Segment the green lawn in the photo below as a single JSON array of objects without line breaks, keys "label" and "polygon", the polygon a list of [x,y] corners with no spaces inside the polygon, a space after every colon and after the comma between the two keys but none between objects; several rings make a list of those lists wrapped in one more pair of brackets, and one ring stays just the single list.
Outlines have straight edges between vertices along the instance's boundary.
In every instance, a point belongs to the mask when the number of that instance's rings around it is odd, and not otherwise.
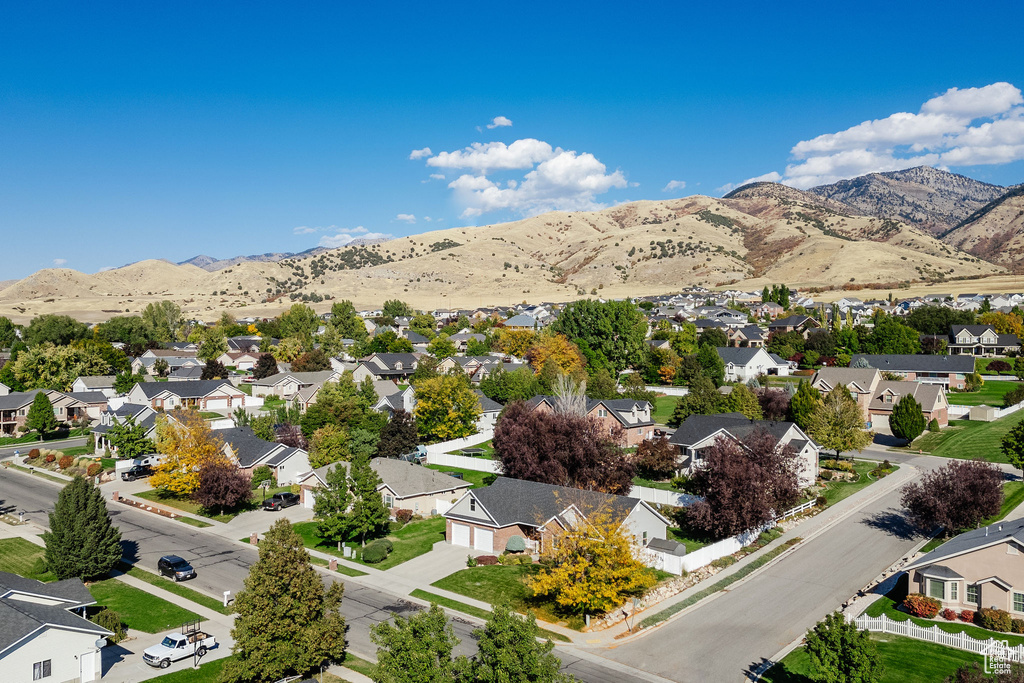
[{"label": "green lawn", "polygon": [[[988,375],[996,374],[1010,377],[1014,377],[1014,373],[1012,369],[1014,362],[1014,358],[976,358],[975,363],[975,371],[979,373],[979,374]],[[1006,362],[1011,366],[1011,370],[998,373],[993,372],[988,369],[989,365],[996,361],[1001,361]]]},{"label": "green lawn", "polygon": [[[254,492],[251,502],[233,511],[219,514],[214,514],[192,501],[158,489],[153,489],[130,495],[140,498],[165,506],[174,508],[184,512],[197,515],[220,522],[227,523],[242,513],[258,509],[263,496],[261,492]],[[266,497],[270,497],[273,493],[291,491],[290,486],[267,489]],[[198,519],[191,522],[186,522],[198,527]]]},{"label": "green lawn", "polygon": [[201,411],[200,415],[204,420],[208,420],[221,419],[225,417],[220,413],[208,411]]},{"label": "green lawn", "polygon": [[1002,407],[1003,403],[1003,396],[1019,386],[1019,382],[1013,381],[986,381],[980,390],[976,392],[950,392],[947,396],[948,402],[953,405],[963,405],[974,406],[983,404]]},{"label": "green lawn", "polygon": [[44,558],[44,548],[22,538],[15,537],[11,538],[0,539],[0,571],[5,571],[29,578],[47,582],[56,580],[55,576],[47,570]]},{"label": "green lawn", "polygon": [[676,403],[679,397],[675,396],[665,396],[656,396],[652,417],[653,421],[660,424],[667,424],[668,419],[670,418],[674,411]]},{"label": "green lawn", "polygon": [[[878,480],[867,474],[877,467],[878,462],[859,460],[854,462],[854,468],[859,477],[856,481],[849,482],[845,481],[835,481],[827,482],[823,493],[828,505],[832,505],[873,483]],[[893,471],[897,470],[899,466],[893,465]]]},{"label": "green lawn", "polygon": [[436,465],[427,465],[428,468],[441,472],[450,472],[461,473],[464,481],[471,484],[471,488],[478,488],[487,486],[494,482],[496,475],[489,473],[478,471],[469,470],[452,467]]},{"label": "green lawn", "polygon": [[[878,683],[938,683],[953,675],[960,666],[974,662],[982,663],[982,657],[965,651],[895,635],[872,634],[884,671]],[[792,652],[765,673],[761,679],[767,683],[811,683],[809,655],[802,646]]]},{"label": "green lawn", "polygon": [[198,670],[192,668],[189,660],[183,660],[185,666],[181,670],[148,679],[152,683],[219,683],[223,669],[231,658],[229,656],[200,665]]},{"label": "green lawn", "polygon": [[283,399],[275,396],[268,396],[264,398],[263,409],[266,410],[274,410],[285,407],[286,403]]},{"label": "green lawn", "polygon": [[252,396],[252,384],[242,383],[235,388],[237,388],[248,396]]},{"label": "green lawn", "polygon": [[[426,591],[419,589],[415,589],[410,594],[410,596],[431,602],[447,608],[462,612],[481,619],[485,620],[489,619],[491,615],[490,611]],[[561,634],[545,629],[539,629],[542,636],[554,641],[567,642],[571,642],[571,639]]]},{"label": "green lawn", "polygon": [[884,614],[892,620],[901,621],[911,620],[916,624],[928,628],[937,625],[940,629],[949,633],[957,633],[964,632],[968,635],[978,639],[986,640],[992,637],[1007,641],[1010,646],[1024,644],[1024,636],[992,631],[959,621],[931,620],[914,617],[897,609],[897,603],[887,595],[875,601],[865,610],[865,614],[872,617],[877,617]]},{"label": "green lawn", "polygon": [[[341,574],[354,577],[367,575],[367,573],[347,566],[340,562],[338,562],[336,571]],[[317,556],[310,554],[310,562],[315,565],[329,567],[329,561]],[[342,553],[338,553],[335,546],[333,551],[325,547],[317,547],[316,549],[320,551],[343,557]],[[315,546],[310,545],[310,539],[304,538],[304,546],[312,548]],[[249,543],[251,538],[245,536],[240,542]],[[315,540],[315,528],[311,538]]]},{"label": "green lawn", "polygon": [[[494,459],[494,450],[491,439],[483,443],[467,448],[478,449],[482,449],[483,452],[475,456],[469,456],[472,457],[479,457],[489,459]],[[449,452],[449,454],[458,455],[464,455],[461,449]]]},{"label": "green lawn", "polygon": [[1008,462],[1001,450],[1000,444],[1003,436],[1024,419],[1024,411],[1019,411],[992,422],[982,422],[965,420],[951,421],[948,428],[938,433],[928,433],[914,442],[913,448],[922,450],[938,457],[973,459],[983,459],[991,462],[1004,463]]},{"label": "green lawn", "polygon": [[679,528],[670,527],[668,530],[670,539],[683,543],[686,547],[687,554],[693,552],[713,542],[713,540],[706,538],[690,538]]},{"label": "green lawn", "polygon": [[[445,529],[445,519],[441,517],[433,517],[408,523],[400,529],[393,531],[386,537],[393,543],[393,550],[386,560],[376,564],[366,565],[383,571],[430,551],[435,543],[444,539]],[[295,530],[299,533],[307,547],[340,557],[344,556],[333,543],[325,543],[317,533],[317,522],[303,522],[294,525]],[[360,559],[348,558],[353,561],[362,563]]]},{"label": "green lawn", "polygon": [[[40,441],[38,432],[31,431],[20,437],[8,437],[0,438],[0,447],[13,446],[23,444],[35,444],[40,445]],[[48,441],[68,439],[86,435],[88,430],[84,428],[75,428],[65,432],[61,431],[47,432],[44,436],[43,442]]]},{"label": "green lawn", "polygon": [[106,579],[90,584],[89,591],[99,604],[118,612],[128,628],[148,633],[155,633],[179,627],[182,623],[200,618],[192,612],[116,579]]},{"label": "green lawn", "polygon": [[633,477],[633,484],[637,486],[659,489],[670,491],[674,491],[678,490],[672,486],[670,482],[664,481],[655,481],[639,477]]},{"label": "green lawn", "polygon": [[79,447],[74,447],[61,449],[61,453],[68,456],[77,457],[88,455],[92,455],[95,451],[87,446],[81,446]]},{"label": "green lawn", "polygon": [[177,582],[162,576],[122,562],[117,567],[126,574],[208,608],[223,614],[229,614],[233,611],[231,607],[224,607],[223,601],[199,592],[182,583]]}]

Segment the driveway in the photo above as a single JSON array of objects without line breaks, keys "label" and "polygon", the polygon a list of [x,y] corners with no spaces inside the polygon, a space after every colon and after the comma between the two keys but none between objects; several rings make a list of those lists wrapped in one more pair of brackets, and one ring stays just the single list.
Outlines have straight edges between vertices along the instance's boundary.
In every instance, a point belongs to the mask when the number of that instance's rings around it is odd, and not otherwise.
[{"label": "driveway", "polygon": [[479,556],[487,553],[460,546],[454,546],[442,540],[434,544],[431,551],[396,566],[387,571],[387,575],[406,579],[422,584],[430,584],[453,573],[466,568],[467,555]]}]

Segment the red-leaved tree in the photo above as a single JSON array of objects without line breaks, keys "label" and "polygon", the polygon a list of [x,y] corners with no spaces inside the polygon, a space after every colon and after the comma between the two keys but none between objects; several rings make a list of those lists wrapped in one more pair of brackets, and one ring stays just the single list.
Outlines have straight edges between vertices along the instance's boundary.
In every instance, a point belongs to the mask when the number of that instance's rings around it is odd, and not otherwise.
[{"label": "red-leaved tree", "polygon": [[249,478],[233,464],[225,460],[219,460],[205,464],[199,472],[199,485],[192,495],[192,500],[208,510],[218,510],[233,509],[250,500],[252,491]]},{"label": "red-leaved tree", "polygon": [[952,460],[942,468],[926,473],[919,482],[908,484],[902,489],[901,503],[908,509],[911,521],[922,530],[929,531],[942,526],[947,536],[978,526],[982,520],[999,512],[1004,497],[1002,472],[993,464],[978,460]]},{"label": "red-leaved tree", "polygon": [[504,475],[508,477],[582,489],[595,490],[616,494],[626,494],[631,488],[636,466],[625,457],[619,444],[621,433],[611,433],[589,417],[534,410],[522,402],[515,402],[505,408],[496,426],[492,443]]},{"label": "red-leaved tree", "polygon": [[790,403],[790,396],[786,391],[778,389],[767,388],[763,388],[756,391],[757,396],[764,418],[768,420],[782,421],[787,419]]},{"label": "red-leaved tree", "polygon": [[796,451],[789,445],[780,446],[775,437],[765,429],[757,429],[739,441],[723,436],[717,438],[714,444],[702,452],[703,459],[692,478],[692,485],[704,499],[687,509],[686,520],[688,524],[717,538],[725,538],[754,528],[771,521],[776,513],[781,513],[793,505],[799,498]]},{"label": "red-leaved tree", "polygon": [[653,440],[645,440],[639,445],[635,460],[638,474],[646,478],[655,479],[663,479],[672,476],[678,467],[679,451],[677,447],[669,442],[667,438],[663,436]]}]

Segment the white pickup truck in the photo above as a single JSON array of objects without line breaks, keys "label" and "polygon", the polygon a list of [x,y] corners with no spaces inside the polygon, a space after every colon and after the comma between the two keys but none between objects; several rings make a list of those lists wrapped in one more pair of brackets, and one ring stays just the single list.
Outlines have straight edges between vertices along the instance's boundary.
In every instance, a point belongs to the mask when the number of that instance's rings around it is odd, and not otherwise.
[{"label": "white pickup truck", "polygon": [[202,631],[191,631],[191,632],[167,635],[160,643],[144,650],[143,660],[151,666],[163,668],[169,667],[171,663],[197,654],[202,658],[208,651],[217,645],[214,637]]}]

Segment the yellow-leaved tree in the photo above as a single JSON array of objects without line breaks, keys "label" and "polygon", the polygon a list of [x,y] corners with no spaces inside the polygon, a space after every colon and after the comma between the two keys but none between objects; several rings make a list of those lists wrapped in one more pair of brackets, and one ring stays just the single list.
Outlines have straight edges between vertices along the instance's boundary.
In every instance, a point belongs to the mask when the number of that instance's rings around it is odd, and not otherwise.
[{"label": "yellow-leaved tree", "polygon": [[465,437],[477,432],[476,423],[482,412],[479,396],[471,388],[468,378],[460,372],[456,375],[444,375],[420,381],[416,386],[416,405],[414,412],[420,437],[432,442],[443,441]]},{"label": "yellow-leaved tree", "polygon": [[632,540],[621,526],[621,520],[604,510],[591,513],[589,520],[580,519],[578,524],[558,536],[555,550],[548,555],[553,565],[541,570],[527,585],[537,595],[551,595],[557,604],[573,613],[603,614],[623,604],[628,598],[641,595],[656,583],[656,574],[635,556]]},{"label": "yellow-leaved tree", "polygon": [[500,329],[497,334],[497,340],[498,346],[503,353],[518,357],[523,357],[530,348],[536,337],[536,333],[528,330],[520,330]]},{"label": "yellow-leaved tree", "polygon": [[583,369],[584,359],[577,346],[561,334],[554,334],[546,333],[538,336],[527,352],[526,358],[535,372],[539,374],[548,360],[553,360],[558,366],[563,374],[572,375]]},{"label": "yellow-leaved tree", "polygon": [[199,486],[201,468],[208,463],[220,460],[227,462],[228,458],[223,451],[223,441],[210,428],[197,410],[177,410],[158,417],[156,425],[156,440],[157,452],[162,455],[161,462],[155,467],[148,483],[155,488],[161,488],[181,496],[191,495]]}]

